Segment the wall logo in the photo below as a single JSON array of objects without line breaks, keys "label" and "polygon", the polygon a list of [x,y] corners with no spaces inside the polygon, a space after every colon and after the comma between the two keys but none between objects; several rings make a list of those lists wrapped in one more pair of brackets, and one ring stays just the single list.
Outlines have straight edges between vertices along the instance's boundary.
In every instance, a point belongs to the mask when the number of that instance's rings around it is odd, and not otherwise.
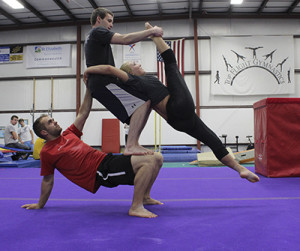
[{"label": "wall logo", "polygon": [[34,51],[36,53],[41,53],[42,52],[42,48],[39,46],[35,46]]},{"label": "wall logo", "polygon": [[[294,93],[294,65],[293,40],[288,37],[276,37],[276,39],[266,36],[262,37],[225,37],[212,39],[212,90],[213,94],[228,95],[249,95],[272,94],[283,94]],[[279,40],[281,42],[273,42]]]}]

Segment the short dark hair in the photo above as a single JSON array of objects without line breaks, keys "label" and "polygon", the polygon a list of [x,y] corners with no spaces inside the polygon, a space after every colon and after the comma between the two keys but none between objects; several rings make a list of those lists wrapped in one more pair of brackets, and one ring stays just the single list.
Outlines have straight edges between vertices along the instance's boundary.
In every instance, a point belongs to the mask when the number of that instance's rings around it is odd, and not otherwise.
[{"label": "short dark hair", "polygon": [[24,122],[24,119],[20,118],[18,121],[20,124],[20,122]]},{"label": "short dark hair", "polygon": [[33,124],[33,129],[36,135],[39,137],[43,139],[45,139],[43,135],[42,136],[41,131],[46,129],[45,125],[41,123],[41,119],[44,119],[42,118],[49,116],[46,114],[42,114],[38,119],[37,118]]},{"label": "short dark hair", "polygon": [[98,16],[100,16],[101,19],[104,19],[107,14],[111,14],[109,15],[114,16],[114,14],[109,10],[105,8],[100,7],[95,9],[94,9],[92,13],[90,18],[90,22],[92,26],[95,25],[96,21]]},{"label": "short dark hair", "polygon": [[18,119],[18,116],[14,115],[12,115],[11,120],[15,119],[14,118]]}]

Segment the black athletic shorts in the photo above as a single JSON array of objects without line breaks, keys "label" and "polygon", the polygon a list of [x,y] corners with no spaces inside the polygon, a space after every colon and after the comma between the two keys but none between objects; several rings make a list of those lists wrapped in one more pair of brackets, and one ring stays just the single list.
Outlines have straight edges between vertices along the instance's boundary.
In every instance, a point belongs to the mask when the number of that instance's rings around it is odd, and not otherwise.
[{"label": "black athletic shorts", "polygon": [[98,167],[96,177],[96,186],[115,187],[119,185],[134,185],[134,181],[135,175],[131,163],[131,156],[117,155],[112,155],[110,152],[103,160]]},{"label": "black athletic shorts", "polygon": [[140,93],[132,88],[129,88],[124,85],[118,80],[114,78],[108,76],[104,76],[97,74],[89,74],[88,87],[91,93],[92,97],[96,99],[112,113],[123,123],[130,124],[130,119],[133,113],[149,99],[144,94]]}]

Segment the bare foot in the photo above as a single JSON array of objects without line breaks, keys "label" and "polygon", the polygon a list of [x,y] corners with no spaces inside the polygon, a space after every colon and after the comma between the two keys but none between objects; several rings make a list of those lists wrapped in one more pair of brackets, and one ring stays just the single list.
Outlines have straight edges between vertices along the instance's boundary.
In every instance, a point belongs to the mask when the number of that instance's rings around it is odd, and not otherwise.
[{"label": "bare foot", "polygon": [[154,27],[148,22],[145,23],[145,28],[148,29],[150,29]]},{"label": "bare foot", "polygon": [[145,205],[162,205],[165,204],[161,202],[152,198],[144,198],[143,203]]},{"label": "bare foot", "polygon": [[241,178],[245,178],[249,181],[253,183],[258,182],[260,180],[258,176],[247,169],[244,170],[240,172],[240,176]]},{"label": "bare foot", "polygon": [[125,155],[153,155],[154,153],[153,151],[145,148],[141,146],[136,146],[130,147],[126,146],[123,153]]},{"label": "bare foot", "polygon": [[[151,26],[149,22],[146,22],[145,24],[145,28],[148,29],[149,29],[153,28],[152,24]],[[155,37],[153,36],[149,36],[150,39],[153,39]]]},{"label": "bare foot", "polygon": [[154,218],[158,216],[158,215],[155,214],[149,211],[143,207],[139,207],[134,209],[132,208],[130,208],[129,213],[130,216],[133,216],[147,218]]}]

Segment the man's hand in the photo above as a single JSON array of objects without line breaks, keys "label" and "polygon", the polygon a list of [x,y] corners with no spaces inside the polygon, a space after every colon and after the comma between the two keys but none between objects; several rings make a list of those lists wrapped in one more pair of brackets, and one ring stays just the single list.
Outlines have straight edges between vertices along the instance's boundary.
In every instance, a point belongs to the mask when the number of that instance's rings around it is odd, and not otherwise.
[{"label": "man's hand", "polygon": [[86,70],[83,75],[83,80],[87,88],[88,74],[87,72],[86,74]]},{"label": "man's hand", "polygon": [[20,207],[27,209],[40,209],[42,208],[38,205],[40,204],[35,203],[33,204],[26,204]]},{"label": "man's hand", "polygon": [[153,30],[152,33],[153,31],[153,36],[155,36],[162,37],[163,35],[163,29],[161,27],[155,26],[151,29]]}]

